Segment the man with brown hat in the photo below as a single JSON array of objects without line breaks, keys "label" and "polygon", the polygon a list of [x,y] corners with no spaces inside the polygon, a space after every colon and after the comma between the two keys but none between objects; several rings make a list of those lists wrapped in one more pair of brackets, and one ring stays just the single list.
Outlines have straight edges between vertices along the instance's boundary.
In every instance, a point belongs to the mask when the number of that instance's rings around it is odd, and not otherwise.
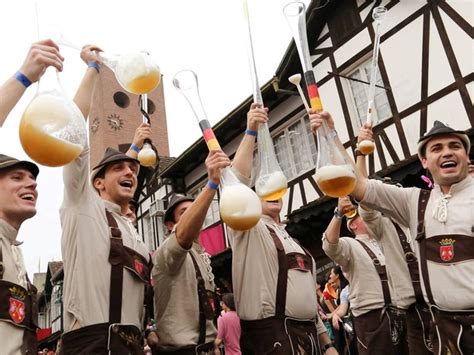
[{"label": "man with brown hat", "polygon": [[[435,324],[434,352],[442,354],[470,354],[474,352],[474,334],[472,330],[474,323],[474,304],[472,276],[474,272],[474,246],[473,239],[474,211],[474,180],[468,173],[470,142],[465,132],[455,130],[436,120],[433,128],[419,139],[418,146],[418,156],[423,167],[430,172],[434,180],[434,188],[430,191],[421,190],[416,188],[400,188],[362,177],[360,176],[352,196],[371,207],[379,210],[394,219],[397,223],[410,229],[411,238],[418,261],[424,298],[430,308]],[[333,124],[331,115],[320,115],[311,122],[316,129],[324,119]],[[371,139],[370,127],[366,126],[360,130],[361,139]]]},{"label": "man with brown hat", "polygon": [[22,252],[19,246],[21,243],[16,240],[18,232],[23,222],[36,214],[36,203],[38,195],[36,188],[36,179],[40,169],[34,164],[27,161],[21,161],[0,153],[0,339],[2,339],[1,352],[7,354],[37,353],[36,335],[38,312],[36,300],[36,289],[29,281],[24,263]]},{"label": "man with brown hat", "polygon": [[[141,335],[145,294],[145,289],[149,281],[149,252],[130,220],[125,216],[137,186],[137,177],[139,170],[139,161],[112,148],[107,149],[102,159],[93,169],[89,178],[89,149],[87,145],[78,158],[63,168],[63,175],[65,188],[63,201],[60,211],[62,230],[62,252],[64,264],[64,331],[61,350],[63,354],[102,354],[143,353],[142,339]],[[94,68],[83,80],[75,98],[76,103],[86,118],[88,116],[91,96],[98,72]],[[133,143],[139,147],[143,146],[144,137],[138,138],[137,128]],[[89,53],[95,50],[93,46]]]},{"label": "man with brown hat", "polygon": [[212,352],[217,331],[213,323],[216,314],[218,303],[215,294],[214,276],[211,269],[209,256],[198,243],[198,238],[209,207],[214,198],[221,176],[221,170],[231,163],[226,154],[220,150],[210,152],[206,160],[206,166],[208,173],[208,183],[195,199],[188,196],[178,195],[173,196],[164,217],[166,226],[171,234],[157,250],[153,256],[153,266],[152,276],[154,281],[155,307],[157,326],[158,344],[157,348],[153,349],[153,354],[159,354],[192,355]]}]

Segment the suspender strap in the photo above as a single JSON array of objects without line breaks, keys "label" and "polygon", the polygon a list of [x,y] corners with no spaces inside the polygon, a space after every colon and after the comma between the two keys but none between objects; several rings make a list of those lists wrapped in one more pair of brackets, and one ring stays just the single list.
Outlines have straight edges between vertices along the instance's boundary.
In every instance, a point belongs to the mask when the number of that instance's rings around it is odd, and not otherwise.
[{"label": "suspender strap", "polygon": [[356,239],[361,245],[367,253],[372,260],[375,268],[379,276],[381,281],[382,289],[384,300],[385,305],[387,306],[391,304],[391,298],[389,289],[388,278],[385,265],[381,265],[380,261],[369,247],[365,243],[360,240]]},{"label": "suspender strap", "polygon": [[404,254],[405,258],[408,268],[414,291],[416,302],[420,304],[425,304],[424,300],[420,282],[418,263],[417,259],[406,236],[406,235],[399,225],[392,220],[398,235]]},{"label": "suspender strap", "polygon": [[3,278],[4,272],[3,255],[2,250],[2,245],[0,241],[0,280],[4,279]]},{"label": "suspender strap", "polygon": [[193,262],[196,274],[197,286],[198,297],[199,311],[199,332],[198,345],[205,343],[206,335],[206,317],[204,309],[203,301],[203,297],[207,297],[204,280],[198,265],[197,261],[191,251],[189,253]]},{"label": "suspender strap", "polygon": [[284,248],[281,242],[276,233],[271,227],[267,226],[274,243],[277,250],[277,254],[279,267],[277,283],[275,313],[275,318],[285,318],[286,300],[287,288],[288,268],[288,264]]},{"label": "suspender strap", "polygon": [[109,302],[109,322],[112,324],[121,322],[122,301],[123,281],[123,267],[122,256],[123,242],[121,232],[115,219],[109,211],[105,210],[106,215],[110,232],[110,244],[109,261],[111,265],[110,291]]},{"label": "suspender strap", "polygon": [[416,239],[419,244],[420,256],[420,267],[427,296],[429,302],[434,305],[435,304],[433,295],[431,289],[427,264],[426,249],[425,220],[424,222],[426,208],[430,197],[431,191],[425,190],[420,190],[419,198],[418,203],[418,213],[417,230],[417,234]]}]

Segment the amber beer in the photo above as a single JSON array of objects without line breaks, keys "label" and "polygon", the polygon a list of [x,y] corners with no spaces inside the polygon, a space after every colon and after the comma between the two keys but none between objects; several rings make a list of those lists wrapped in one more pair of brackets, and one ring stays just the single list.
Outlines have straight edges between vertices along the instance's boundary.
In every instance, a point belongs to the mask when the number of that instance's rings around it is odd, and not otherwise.
[{"label": "amber beer", "polygon": [[361,153],[365,155],[369,155],[373,153],[375,149],[375,145],[373,141],[369,140],[363,140],[358,144],[358,148]]},{"label": "amber beer", "polygon": [[345,208],[344,214],[348,220],[349,219],[354,218],[357,214],[357,207],[352,205],[352,206],[346,209]]},{"label": "amber beer", "polygon": [[330,166],[325,166],[318,169],[315,176],[316,181],[319,187],[325,195],[337,198],[349,195],[354,189],[356,185],[356,176],[349,165],[328,165]]},{"label": "amber beer", "polygon": [[80,145],[56,137],[61,132],[66,129],[68,124],[71,113],[70,109],[64,101],[53,95],[44,94],[36,97],[28,106],[23,115],[19,128],[20,140],[23,148],[30,158],[42,165],[53,167],[62,166],[77,158],[84,148]]},{"label": "amber beer", "polygon": [[272,173],[264,175],[258,178],[256,185],[256,192],[258,196],[267,201],[275,201],[280,199],[286,193],[287,189],[287,180],[284,174],[280,171],[276,171]]},{"label": "amber beer", "polygon": [[220,201],[220,212],[222,220],[230,227],[235,230],[247,230],[255,226],[261,218],[261,204],[259,199],[251,189],[242,184],[234,184],[224,187]]},{"label": "amber beer", "polygon": [[147,167],[151,167],[155,165],[157,159],[156,154],[152,148],[146,148],[144,147],[139,153],[137,157],[140,163],[140,165]]},{"label": "amber beer", "polygon": [[160,71],[153,71],[146,75],[139,76],[133,79],[129,82],[125,84],[126,89],[130,92],[138,95],[148,93],[157,87],[160,81]]}]

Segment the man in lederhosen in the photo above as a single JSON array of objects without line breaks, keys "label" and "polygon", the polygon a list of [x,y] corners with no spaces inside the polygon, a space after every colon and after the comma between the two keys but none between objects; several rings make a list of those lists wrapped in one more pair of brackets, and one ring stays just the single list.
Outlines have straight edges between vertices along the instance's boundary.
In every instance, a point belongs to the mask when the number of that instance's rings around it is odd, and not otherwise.
[{"label": "man in lederhosen", "polygon": [[36,300],[36,289],[29,281],[24,263],[22,252],[19,246],[21,243],[16,240],[19,228],[23,222],[36,214],[36,203],[38,195],[36,188],[36,179],[40,169],[34,164],[27,161],[20,161],[14,158],[0,154],[0,325],[1,353],[10,354],[37,354],[36,333],[38,312]]},{"label": "man in lederhosen", "polygon": [[[399,225],[394,221],[380,212],[363,206],[357,210],[369,229],[373,232],[384,253],[388,277],[389,281],[397,295],[396,299],[392,299],[392,306],[397,307],[402,314],[403,325],[406,330],[408,345],[410,354],[423,355],[432,354],[432,343],[430,335],[431,321],[431,315],[423,297],[420,280],[417,259],[413,251],[409,230],[405,227]],[[367,178],[366,157],[356,149],[356,162],[358,173]],[[389,179],[385,177],[384,182],[402,187]],[[357,142],[361,141],[360,135]]]},{"label": "man in lederhosen", "polygon": [[404,318],[407,292],[400,283],[398,275],[388,274],[385,261],[385,257],[378,238],[367,226],[359,215],[349,219],[347,225],[349,230],[354,234],[355,238],[346,237],[340,238],[340,230],[345,212],[354,208],[348,197],[340,199],[334,215],[323,236],[323,249],[327,255],[341,267],[350,285],[350,303],[353,316],[359,354],[379,354],[384,353],[388,355],[408,354],[408,346],[406,336],[406,323]]},{"label": "man in lederhosen", "polygon": [[[7,354],[36,354],[37,350],[36,333],[38,313],[36,299],[36,288],[29,282],[20,247],[21,243],[16,240],[19,228],[23,222],[36,214],[36,203],[37,199],[36,180],[39,170],[35,164],[27,161],[21,161],[0,153],[0,326],[1,352]],[[56,44],[50,40],[43,40],[32,44],[20,69],[0,87],[0,127],[30,85],[38,80],[49,66],[53,66],[61,72],[63,59]]]},{"label": "man in lederhosen", "polygon": [[[64,331],[61,348],[62,354],[143,354],[142,330],[145,288],[149,280],[149,258],[148,249],[138,234],[131,221],[125,216],[136,188],[139,164],[137,160],[114,149],[108,148],[99,164],[94,167],[89,178],[89,148],[87,145],[76,160],[64,167],[63,174],[65,188],[63,201],[60,211],[62,230],[62,253],[64,264]],[[83,114],[87,118],[94,84],[98,74],[97,66],[90,66],[74,99]],[[137,140],[137,131],[144,130],[149,131],[149,127],[140,126],[136,132],[133,143],[140,148],[143,144],[143,135]],[[94,61],[96,47],[84,48],[82,54],[86,54]]]},{"label": "man in lederhosen", "polygon": [[153,256],[153,266],[152,276],[154,281],[156,322],[158,339],[158,345],[153,349],[153,354],[162,355],[168,354],[181,355],[190,355],[212,353],[217,331],[213,323],[216,316],[218,301],[214,294],[215,286],[209,257],[198,243],[198,238],[209,207],[215,196],[220,179],[221,169],[231,164],[228,158],[222,151],[211,151],[206,160],[206,165],[208,173],[208,182],[196,199],[182,195],[174,195],[164,215],[164,220],[168,230],[171,234],[157,250]]},{"label": "man in lederhosen", "polygon": [[[280,220],[282,205],[281,199],[276,201],[262,201],[262,217],[256,226],[246,231],[236,231],[228,228],[233,252],[232,279],[237,312],[241,320],[241,349],[243,354],[337,354],[323,324],[318,315],[316,287],[316,267],[314,259],[294,239],[289,236]],[[260,108],[258,104],[252,104],[248,116],[247,129],[234,159],[234,169],[241,173],[243,179],[251,174],[256,132],[259,124],[268,121],[267,109]]]},{"label": "man in lederhosen", "polygon": [[[434,354],[470,354],[474,352],[474,304],[472,276],[474,272],[473,226],[474,222],[474,180],[468,173],[470,141],[464,132],[455,130],[435,120],[433,128],[419,139],[418,146],[418,155],[423,167],[430,172],[434,180],[434,187],[431,192],[413,188],[400,188],[360,177],[353,193],[354,197],[370,207],[380,210],[401,225],[410,229],[410,236],[418,261],[424,298],[430,308],[434,321]],[[332,121],[329,115],[320,115],[311,123],[316,127],[324,120]],[[362,139],[371,139],[371,132],[367,128],[361,128],[360,134]]]}]

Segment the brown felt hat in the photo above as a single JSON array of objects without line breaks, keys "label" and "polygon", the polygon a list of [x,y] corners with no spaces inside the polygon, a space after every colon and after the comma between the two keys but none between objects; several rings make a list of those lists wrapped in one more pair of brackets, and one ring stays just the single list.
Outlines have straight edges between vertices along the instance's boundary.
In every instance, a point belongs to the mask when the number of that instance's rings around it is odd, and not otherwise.
[{"label": "brown felt hat", "polygon": [[181,203],[187,201],[191,201],[192,203],[195,199],[189,196],[179,194],[175,194],[171,197],[169,205],[165,212],[164,218],[164,222],[171,221],[173,220],[173,213],[176,207]]},{"label": "brown felt hat", "polygon": [[435,121],[433,126],[430,131],[426,132],[418,141],[418,156],[421,161],[422,157],[422,153],[423,149],[430,140],[434,137],[444,135],[454,135],[458,137],[461,141],[469,155],[470,147],[470,142],[469,138],[465,132],[453,129],[439,121]]},{"label": "brown felt hat", "polygon": [[21,161],[15,158],[2,154],[0,154],[0,171],[11,167],[20,166],[25,168],[32,173],[32,174],[35,178],[37,177],[39,173],[39,169],[37,165],[31,162],[27,161]]},{"label": "brown felt hat", "polygon": [[96,176],[104,169],[105,169],[108,164],[120,161],[130,161],[135,162],[139,167],[140,165],[138,160],[134,158],[130,157],[123,153],[113,148],[109,147],[106,150],[102,159],[93,169],[91,175],[91,181],[93,182]]}]

